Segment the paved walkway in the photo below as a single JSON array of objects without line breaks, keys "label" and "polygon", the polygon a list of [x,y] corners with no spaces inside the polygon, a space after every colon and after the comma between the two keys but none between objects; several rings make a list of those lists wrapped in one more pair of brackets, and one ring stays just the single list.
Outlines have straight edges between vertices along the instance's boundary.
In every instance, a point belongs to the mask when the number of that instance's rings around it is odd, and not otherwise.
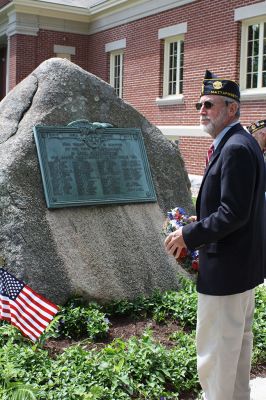
[{"label": "paved walkway", "polygon": [[251,391],[251,400],[265,400],[266,398],[266,378],[263,378],[259,377],[254,379],[250,381]]},{"label": "paved walkway", "polygon": [[[259,377],[254,379],[250,381],[251,390],[251,400],[266,400],[266,378],[263,378]],[[191,184],[191,188],[192,196],[195,197],[197,196],[200,185],[202,180],[202,176],[194,175],[189,175],[189,177]],[[263,284],[266,285],[266,279]]]}]

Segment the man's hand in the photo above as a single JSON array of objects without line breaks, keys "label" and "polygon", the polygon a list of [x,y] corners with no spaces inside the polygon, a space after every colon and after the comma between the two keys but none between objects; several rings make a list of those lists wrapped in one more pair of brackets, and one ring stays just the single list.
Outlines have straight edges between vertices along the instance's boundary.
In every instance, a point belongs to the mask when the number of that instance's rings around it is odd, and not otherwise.
[{"label": "man's hand", "polygon": [[183,248],[187,248],[183,238],[182,233],[182,227],[179,228],[179,229],[169,234],[165,240],[164,244],[166,249],[168,253],[172,255],[177,259],[178,259],[180,255]]}]

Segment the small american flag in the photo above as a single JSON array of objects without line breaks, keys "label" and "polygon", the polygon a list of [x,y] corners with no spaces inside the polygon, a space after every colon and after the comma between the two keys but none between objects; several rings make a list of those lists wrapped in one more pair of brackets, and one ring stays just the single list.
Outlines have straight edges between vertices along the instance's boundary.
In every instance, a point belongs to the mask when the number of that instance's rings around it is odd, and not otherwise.
[{"label": "small american flag", "polygon": [[58,307],[34,291],[23,282],[19,280],[2,268],[0,268],[0,318],[8,321],[13,325],[20,329],[22,333],[33,341],[36,341],[52,320],[54,316],[58,311]]}]

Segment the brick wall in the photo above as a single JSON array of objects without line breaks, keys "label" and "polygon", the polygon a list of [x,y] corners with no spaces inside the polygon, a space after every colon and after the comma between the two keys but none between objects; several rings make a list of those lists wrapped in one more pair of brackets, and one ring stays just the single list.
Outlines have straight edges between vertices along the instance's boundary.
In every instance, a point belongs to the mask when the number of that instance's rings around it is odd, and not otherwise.
[{"label": "brick wall", "polygon": [[[26,76],[44,60],[54,56],[53,49],[54,44],[76,47],[76,55],[71,57],[72,61],[103,79],[109,82],[109,56],[105,51],[105,44],[111,42],[126,38],[126,45],[124,63],[124,77],[123,98],[156,125],[198,125],[199,118],[194,105],[198,98],[204,73],[207,68],[214,72],[219,76],[239,80],[240,44],[241,23],[234,21],[234,9],[243,6],[257,3],[262,0],[214,0],[211,4],[206,0],[199,0],[192,3],[101,32],[90,36],[41,30],[37,37],[25,35],[16,35],[11,38],[11,63],[10,68],[11,86],[13,86]],[[184,22],[187,22],[187,32],[185,36],[184,63],[184,104],[163,106],[157,106],[156,98],[162,96],[163,62],[163,41],[158,40],[158,29]],[[209,138],[182,137],[178,142],[189,173],[196,174],[201,174],[204,167],[205,154],[209,144]],[[257,119],[264,119],[266,112],[266,101],[242,102],[241,111],[241,122],[246,125]]]},{"label": "brick wall", "polygon": [[[239,81],[241,23],[234,21],[234,9],[243,6],[258,3],[260,1],[219,0],[213,1],[210,8],[210,3],[204,0],[200,0],[194,3],[133,22],[125,26],[117,27],[90,37],[89,40],[91,49],[97,49],[98,56],[90,59],[89,70],[107,80],[108,74],[104,45],[108,42],[126,38],[124,77],[124,99],[146,116],[153,123],[159,125],[198,125],[199,118],[194,105],[198,99],[202,80],[206,68],[220,76],[227,77]],[[188,29],[185,35],[184,76],[184,104],[179,105],[159,106],[155,103],[156,98],[162,95],[163,61],[163,41],[158,41],[158,29],[177,24],[187,22]],[[183,137],[179,141],[179,146],[187,168],[188,172],[192,174],[202,174],[204,168],[206,151],[212,140],[207,138]],[[257,119],[265,118],[266,110],[266,101],[251,101],[242,103],[241,110],[241,122],[245,125]]]},{"label": "brick wall", "polygon": [[207,137],[201,137],[197,138],[193,137],[186,136],[178,138],[178,145],[185,163],[186,169],[190,174],[199,175],[203,175],[205,167],[207,149],[208,149],[212,142],[212,139]]},{"label": "brick wall", "polygon": [[0,8],[4,7],[4,6],[12,1],[13,0],[0,0]]}]

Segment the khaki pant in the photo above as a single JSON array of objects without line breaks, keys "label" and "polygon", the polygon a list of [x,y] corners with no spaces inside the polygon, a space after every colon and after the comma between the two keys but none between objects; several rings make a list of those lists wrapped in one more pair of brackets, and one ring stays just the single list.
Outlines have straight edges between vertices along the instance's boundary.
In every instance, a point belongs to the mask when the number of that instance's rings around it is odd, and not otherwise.
[{"label": "khaki pant", "polygon": [[240,294],[225,296],[212,296],[198,293],[197,334],[197,362],[199,378],[204,394],[206,400],[250,400],[250,388],[249,384],[250,376],[252,345],[253,339],[252,326],[255,298],[255,289]]}]

